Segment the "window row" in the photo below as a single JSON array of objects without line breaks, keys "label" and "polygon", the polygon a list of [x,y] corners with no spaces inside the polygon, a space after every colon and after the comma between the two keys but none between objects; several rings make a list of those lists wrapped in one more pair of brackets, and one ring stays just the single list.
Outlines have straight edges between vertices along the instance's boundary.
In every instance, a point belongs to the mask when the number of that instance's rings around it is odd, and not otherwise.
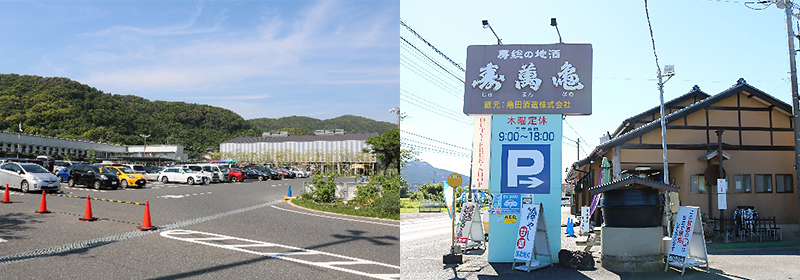
[{"label": "window row", "polygon": [[[773,174],[756,174],[751,176],[751,174],[737,174],[727,178],[728,184],[727,193],[753,193],[752,185],[755,185],[755,193],[773,193]],[[775,174],[774,192],[779,193],[792,193],[794,188],[792,174]],[[708,188],[704,175],[699,174],[690,176],[690,193],[708,193]],[[712,188],[713,193],[717,193],[716,188]],[[713,186],[716,187],[715,179]]]}]

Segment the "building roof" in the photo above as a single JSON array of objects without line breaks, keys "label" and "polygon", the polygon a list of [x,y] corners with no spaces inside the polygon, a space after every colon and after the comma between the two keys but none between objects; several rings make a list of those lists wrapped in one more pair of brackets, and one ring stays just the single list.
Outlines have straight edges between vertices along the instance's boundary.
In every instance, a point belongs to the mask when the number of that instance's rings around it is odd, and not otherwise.
[{"label": "building roof", "polygon": [[292,142],[304,142],[327,141],[348,141],[350,140],[365,141],[370,137],[380,135],[377,133],[369,133],[365,134],[345,134],[323,135],[301,135],[279,136],[257,137],[239,137],[225,142],[222,144],[233,143],[269,143]]},{"label": "building roof", "polygon": [[[679,110],[685,108],[676,106],[690,100],[694,103],[707,98],[711,96],[710,95],[700,90],[699,86],[694,85],[691,91],[685,94],[675,98],[669,101],[664,104],[665,112],[670,112],[675,109]],[[636,123],[639,123],[644,118],[648,116],[653,116],[660,113],[660,105],[624,120],[611,136],[612,139],[617,137],[622,134],[626,133],[631,129],[635,128]]]},{"label": "building roof", "polygon": [[593,195],[607,191],[635,184],[642,185],[654,188],[659,189],[670,191],[679,191],[680,186],[670,185],[664,184],[663,182],[655,181],[637,177],[636,176],[632,176],[625,179],[620,180],[612,182],[602,185],[590,188],[589,191],[590,195]]},{"label": "building roof", "polygon": [[[741,77],[738,82],[726,90],[715,95],[704,99],[687,107],[666,116],[666,123],[670,123],[700,110],[708,107],[717,102],[739,93],[746,92],[749,98],[755,98],[784,113],[790,116],[792,111],[790,105],[746,83],[746,81]],[[587,164],[597,157],[603,154],[613,148],[647,133],[660,128],[660,123],[661,117],[642,126],[617,136],[610,140],[600,144],[585,158],[574,163],[571,168],[573,169]],[[688,95],[684,95],[675,99],[685,98]],[[696,90],[699,91],[699,88],[695,88],[690,94]]]}]

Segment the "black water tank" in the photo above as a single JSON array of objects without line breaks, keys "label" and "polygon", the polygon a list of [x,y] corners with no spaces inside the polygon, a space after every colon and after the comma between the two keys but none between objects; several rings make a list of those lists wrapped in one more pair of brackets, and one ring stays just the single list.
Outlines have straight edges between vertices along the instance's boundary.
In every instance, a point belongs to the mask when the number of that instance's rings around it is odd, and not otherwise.
[{"label": "black water tank", "polygon": [[623,189],[604,192],[602,210],[605,221],[605,225],[611,227],[618,227],[635,228],[660,226],[662,221],[663,211],[663,204],[656,189]]}]

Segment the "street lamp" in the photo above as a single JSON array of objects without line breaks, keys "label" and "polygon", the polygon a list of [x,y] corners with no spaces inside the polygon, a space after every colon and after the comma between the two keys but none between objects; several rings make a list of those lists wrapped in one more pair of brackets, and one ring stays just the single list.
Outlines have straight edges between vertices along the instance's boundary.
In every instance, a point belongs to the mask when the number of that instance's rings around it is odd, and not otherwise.
[{"label": "street lamp", "polygon": [[145,135],[143,134],[139,134],[139,136],[143,138],[144,142],[143,155],[146,155],[146,139],[152,135],[149,134]]},{"label": "street lamp", "polygon": [[559,37],[559,43],[562,44],[563,44],[562,38],[560,34],[560,32],[558,28],[556,18],[551,18],[551,23],[550,25],[556,28],[557,33]]},{"label": "street lamp", "polygon": [[502,45],[502,42],[498,35],[495,32],[491,26],[488,21],[488,19],[483,19],[482,22],[483,28],[485,29],[489,28],[497,39],[498,45]]}]

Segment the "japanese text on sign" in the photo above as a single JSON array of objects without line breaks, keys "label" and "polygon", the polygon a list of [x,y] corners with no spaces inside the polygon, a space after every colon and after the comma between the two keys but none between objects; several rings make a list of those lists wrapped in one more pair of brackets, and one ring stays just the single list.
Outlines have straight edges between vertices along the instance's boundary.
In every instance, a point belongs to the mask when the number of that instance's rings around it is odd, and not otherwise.
[{"label": "japanese text on sign", "polygon": [[465,92],[464,113],[469,114],[508,114],[531,110],[538,113],[565,114],[591,114],[592,48],[590,44],[555,44],[551,45],[507,45],[473,46],[468,47]]},{"label": "japanese text on sign", "polygon": [[537,227],[540,211],[540,205],[536,205],[531,203],[532,204],[524,204],[522,208],[522,213],[518,230],[517,242],[515,250],[514,258],[529,261],[531,260],[533,245],[536,237]]},{"label": "japanese text on sign", "polygon": [[694,230],[695,219],[697,214],[697,208],[681,206],[676,217],[675,227],[673,231],[671,244],[668,257],[669,261],[673,261],[684,262],[688,254],[689,246],[691,243],[692,234]]},{"label": "japanese text on sign", "polygon": [[467,223],[472,223],[473,217],[475,210],[475,203],[465,203],[462,208],[461,214],[460,223],[458,227],[458,231],[456,233],[456,243],[462,244],[467,243],[468,236],[464,236],[464,229]]}]

